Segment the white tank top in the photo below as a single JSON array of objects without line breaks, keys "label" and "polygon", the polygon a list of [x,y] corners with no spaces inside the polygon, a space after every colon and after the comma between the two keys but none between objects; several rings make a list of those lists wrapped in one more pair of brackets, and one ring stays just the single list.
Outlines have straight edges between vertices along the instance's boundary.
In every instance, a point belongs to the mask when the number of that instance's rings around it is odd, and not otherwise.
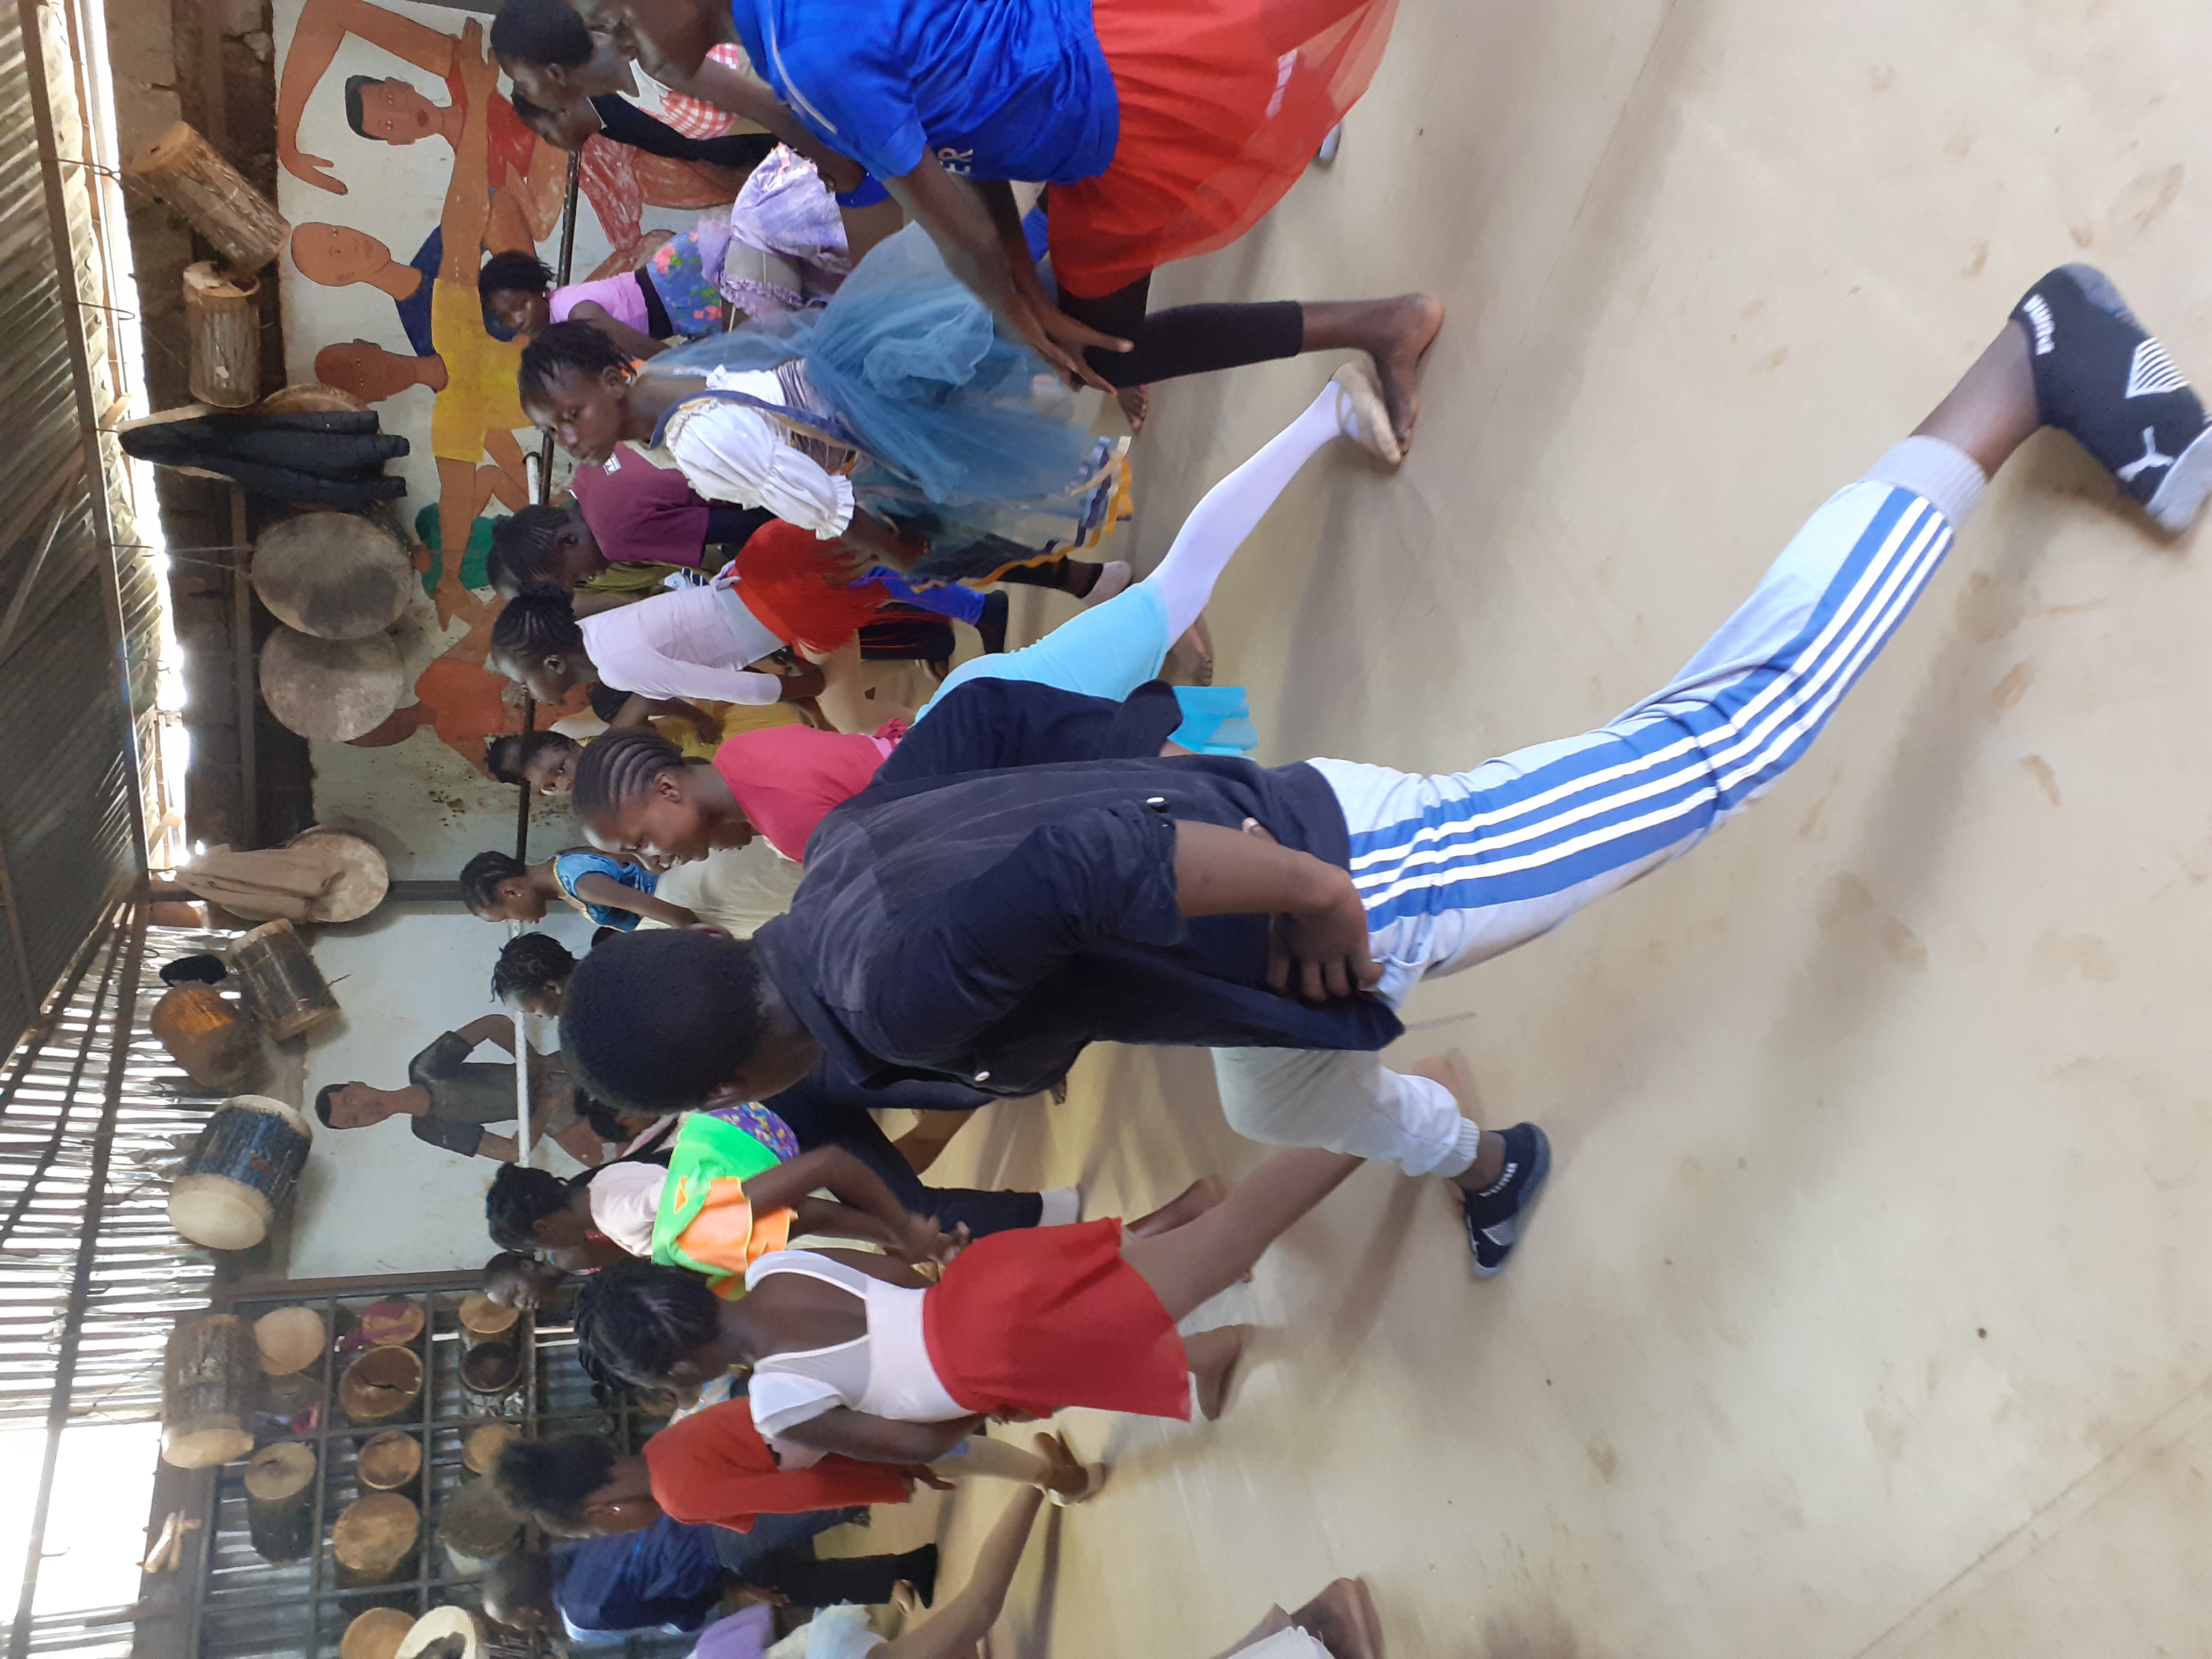
[{"label": "white tank top", "polygon": [[[787,1250],[763,1255],[746,1273],[748,1291],[776,1273],[795,1273],[836,1285],[862,1301],[867,1328],[865,1335],[830,1347],[768,1356],[756,1362],[748,1393],[757,1425],[763,1436],[774,1441],[782,1431],[839,1407],[897,1420],[935,1423],[970,1414],[947,1394],[930,1360],[922,1333],[922,1303],[927,1291],[892,1285],[844,1263],[812,1252]],[[781,1450],[784,1467],[800,1467],[811,1459],[793,1448]]]}]

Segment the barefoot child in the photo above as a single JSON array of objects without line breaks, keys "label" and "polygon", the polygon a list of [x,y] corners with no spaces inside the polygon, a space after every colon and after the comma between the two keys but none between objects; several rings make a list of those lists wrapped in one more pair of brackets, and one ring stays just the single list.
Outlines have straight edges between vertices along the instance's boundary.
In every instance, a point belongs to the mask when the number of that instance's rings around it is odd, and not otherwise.
[{"label": "barefoot child", "polygon": [[[1354,1152],[1455,1182],[1479,1273],[1503,1268],[1550,1158],[1534,1125],[1485,1135],[1441,1080],[1386,1070],[1376,1053],[1403,1033],[1395,1009],[1415,982],[1499,957],[1688,851],[1775,784],[1802,756],[1925,587],[1994,471],[2045,424],[2069,432],[2163,527],[2185,528],[2212,488],[2212,443],[2203,404],[2100,273],[2071,266],[2040,279],[1950,395],[1902,442],[1815,512],[1746,603],[1674,680],[1605,726],[1455,772],[1426,776],[1327,758],[1271,770],[1209,757],[947,775],[867,791],[822,821],[793,908],[744,944],[692,935],[624,943],[579,967],[562,1024],[568,1053],[598,1092],[646,1107],[726,1085],[761,1092],[829,1052],[855,1075],[938,1075],[1018,1094],[1059,1075],[1094,1040],[1210,1046],[1228,1121],[1252,1138]],[[675,1046],[688,1070],[640,1069],[630,1056]]]},{"label": "barefoot child", "polygon": [[566,902],[601,926],[629,931],[647,916],[677,928],[696,926],[699,919],[692,911],[655,898],[656,875],[637,860],[586,848],[568,850],[532,866],[497,851],[481,852],[465,864],[460,879],[463,899],[472,914],[487,921],[535,922],[543,919],[552,901]]},{"label": "barefoot child", "polygon": [[1271,1243],[1354,1170],[1358,1158],[1303,1148],[1278,1153],[1194,1220],[1150,1237],[1126,1237],[1118,1219],[1004,1234],[958,1251],[934,1286],[887,1259],[845,1251],[787,1250],[759,1256],[748,1270],[743,1298],[720,1300],[696,1277],[655,1266],[610,1269],[580,1293],[575,1318],[578,1342],[611,1372],[638,1382],[696,1385],[738,1364],[753,1368],[749,1393],[756,1424],[771,1444],[895,1463],[936,1458],[991,1417],[1042,1417],[1074,1405],[1178,1419],[1219,1416],[1242,1340],[1233,1327],[1179,1338],[1176,1323],[1249,1270]]}]

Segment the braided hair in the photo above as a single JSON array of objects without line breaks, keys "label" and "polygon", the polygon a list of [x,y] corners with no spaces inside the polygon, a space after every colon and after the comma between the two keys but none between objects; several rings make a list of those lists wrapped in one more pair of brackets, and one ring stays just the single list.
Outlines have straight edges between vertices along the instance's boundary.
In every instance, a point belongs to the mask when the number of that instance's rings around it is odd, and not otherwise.
[{"label": "braided hair", "polygon": [[495,999],[503,1002],[562,988],[575,966],[575,958],[557,939],[544,933],[529,932],[512,939],[501,948],[490,982]]},{"label": "braided hair", "polygon": [[628,933],[595,948],[579,963],[568,984],[560,1025],[562,1050],[581,1085],[624,1114],[656,1115],[693,1109],[751,1060],[764,1036],[761,1008],[763,978],[753,942],[699,931],[653,929]]},{"label": "braided hair", "polygon": [[559,586],[561,539],[572,523],[568,509],[542,504],[530,504],[493,521],[486,572],[490,586],[501,590],[538,585]]},{"label": "braided hair", "polygon": [[564,0],[506,0],[490,26],[489,42],[493,55],[507,64],[535,64],[575,69],[585,65],[592,56],[593,44],[586,26]]},{"label": "braided hair", "polygon": [[550,1523],[547,1529],[570,1535],[580,1530],[584,1509],[592,1495],[608,1484],[619,1456],[613,1444],[603,1437],[571,1433],[544,1440],[513,1440],[501,1450],[493,1474],[495,1486],[514,1508]]},{"label": "braided hair", "polygon": [[570,596],[561,589],[543,584],[531,584],[504,605],[489,634],[489,654],[526,663],[583,649],[584,637],[575,618]]},{"label": "braided hair", "polygon": [[531,252],[509,251],[493,253],[479,270],[479,295],[485,297],[501,290],[545,295],[555,284],[555,274],[550,266]]},{"label": "braided hair", "polygon": [[684,766],[687,760],[677,745],[649,727],[626,727],[606,732],[585,749],[576,765],[571,787],[571,808],[579,820],[595,828],[617,813],[623,805],[646,796],[654,779],[665,771]]},{"label": "braided hair", "polygon": [[534,1255],[539,1247],[534,1231],[538,1222],[557,1215],[568,1208],[576,1186],[545,1170],[518,1164],[504,1164],[489,1188],[485,1200],[486,1222],[492,1240],[503,1249],[523,1255]]},{"label": "braided hair", "polygon": [[536,731],[528,732],[495,734],[485,740],[485,768],[495,781],[502,784],[522,785],[527,782],[526,770],[547,751],[582,748],[576,740],[557,732]]},{"label": "braided hair", "polygon": [[587,1354],[607,1373],[648,1384],[667,1381],[684,1359],[715,1340],[720,1332],[719,1300],[701,1277],[681,1270],[641,1261],[608,1267],[592,1276],[578,1297],[573,1327],[580,1353]]},{"label": "braided hair", "polygon": [[611,369],[628,374],[631,360],[623,349],[591,324],[574,320],[552,324],[533,337],[521,356],[518,374],[518,392],[522,404],[544,404],[550,398],[552,381],[564,373],[574,372],[592,378]]},{"label": "braided hair", "polygon": [[464,904],[475,915],[496,908],[502,902],[498,889],[502,882],[527,873],[527,866],[509,854],[490,849],[474,855],[465,866],[459,880]]}]

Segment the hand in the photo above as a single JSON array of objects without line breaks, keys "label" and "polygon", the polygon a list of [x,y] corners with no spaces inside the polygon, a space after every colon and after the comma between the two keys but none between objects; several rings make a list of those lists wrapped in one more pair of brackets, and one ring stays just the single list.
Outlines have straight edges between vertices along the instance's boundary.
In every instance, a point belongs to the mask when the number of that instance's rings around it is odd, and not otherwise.
[{"label": "hand", "polygon": [[860,580],[884,562],[876,550],[856,541],[841,539],[834,543],[824,544],[820,553],[820,564],[825,580],[842,585],[849,585]]},{"label": "hand", "polygon": [[461,76],[464,88],[472,101],[497,95],[499,72],[497,65],[484,51],[483,24],[473,16],[466,21],[455,49],[455,65]]},{"label": "hand", "polygon": [[281,167],[305,183],[340,196],[349,193],[348,187],[330,172],[331,164],[327,159],[310,155],[299,149],[295,144],[287,143],[279,147],[278,158]]},{"label": "hand", "polygon": [[936,1491],[949,1492],[955,1490],[954,1483],[940,1475],[927,1464],[905,1466],[900,1472],[912,1485],[919,1485]]},{"label": "hand", "polygon": [[1115,388],[1091,368],[1081,354],[1085,348],[1094,347],[1118,353],[1131,350],[1132,342],[1102,333],[1066,314],[1045,297],[1041,289],[1032,295],[1018,286],[1007,302],[1003,319],[1009,328],[1041,358],[1060,372],[1070,386],[1083,384],[1111,393]]},{"label": "hand", "polygon": [[[1297,994],[1310,1002],[1340,999],[1374,988],[1383,970],[1370,957],[1365,908],[1348,873],[1344,872],[1341,884],[1326,908],[1301,915],[1279,915],[1273,921],[1268,981],[1277,994],[1290,994],[1293,969],[1297,972]],[[1242,831],[1273,844],[1277,839],[1255,819],[1246,819]]]}]

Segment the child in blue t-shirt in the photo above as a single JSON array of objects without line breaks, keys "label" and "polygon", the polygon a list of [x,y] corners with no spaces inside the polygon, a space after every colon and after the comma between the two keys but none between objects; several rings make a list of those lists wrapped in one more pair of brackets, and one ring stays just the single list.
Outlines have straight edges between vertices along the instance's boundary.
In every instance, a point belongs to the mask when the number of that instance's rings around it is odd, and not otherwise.
[{"label": "child in blue t-shirt", "polygon": [[495,850],[477,854],[464,868],[460,878],[462,896],[471,913],[486,921],[536,922],[556,899],[570,903],[599,925],[629,931],[647,917],[672,927],[691,927],[700,920],[693,911],[654,897],[658,877],[633,855],[608,854],[587,848],[571,848],[532,866]]}]

